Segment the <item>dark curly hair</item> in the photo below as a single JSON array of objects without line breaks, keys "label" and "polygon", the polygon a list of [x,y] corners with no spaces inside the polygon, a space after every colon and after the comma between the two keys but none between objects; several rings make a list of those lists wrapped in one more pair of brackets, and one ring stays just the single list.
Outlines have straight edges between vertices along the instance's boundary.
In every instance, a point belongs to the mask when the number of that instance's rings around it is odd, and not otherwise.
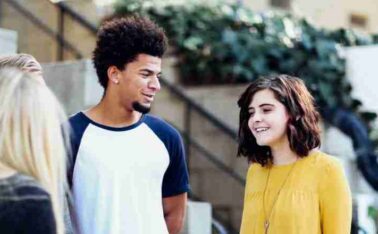
[{"label": "dark curly hair", "polygon": [[108,80],[107,73],[108,68],[113,65],[122,70],[124,69],[126,64],[133,61],[141,53],[161,58],[163,55],[167,47],[167,39],[163,29],[147,18],[136,16],[123,17],[115,16],[107,19],[103,21],[97,34],[97,38],[96,47],[93,53],[93,61],[98,77],[100,84],[106,89]]},{"label": "dark curly hair", "polygon": [[242,156],[247,157],[249,162],[253,162],[261,164],[262,166],[271,165],[273,160],[269,146],[259,146],[248,125],[250,115],[248,109],[251,102],[255,94],[259,91],[266,89],[273,91],[275,98],[285,106],[289,116],[287,127],[287,132],[290,148],[301,157],[307,156],[310,150],[320,146],[320,129],[318,124],[319,120],[319,114],[315,108],[314,103],[314,99],[307,89],[303,81],[299,78],[286,75],[275,75],[277,76],[263,77],[258,79],[251,83],[238,100],[238,106],[240,107],[239,126],[239,137],[238,156]]}]

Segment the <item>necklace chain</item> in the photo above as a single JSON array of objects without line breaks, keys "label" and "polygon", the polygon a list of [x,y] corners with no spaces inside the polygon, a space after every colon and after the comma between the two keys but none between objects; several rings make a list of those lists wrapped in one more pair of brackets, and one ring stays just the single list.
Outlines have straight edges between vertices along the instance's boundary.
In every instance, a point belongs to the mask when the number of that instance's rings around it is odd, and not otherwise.
[{"label": "necklace chain", "polygon": [[278,201],[279,196],[289,177],[292,172],[294,167],[296,164],[296,162],[294,162],[289,171],[285,179],[280,187],[274,200],[271,208],[268,214],[267,213],[265,207],[265,198],[266,194],[267,186],[268,185],[271,171],[271,168],[269,168],[269,169],[265,185],[263,195],[263,203],[264,221],[264,226],[265,234],[268,234],[268,232],[270,224],[270,219],[276,204],[277,199]]}]

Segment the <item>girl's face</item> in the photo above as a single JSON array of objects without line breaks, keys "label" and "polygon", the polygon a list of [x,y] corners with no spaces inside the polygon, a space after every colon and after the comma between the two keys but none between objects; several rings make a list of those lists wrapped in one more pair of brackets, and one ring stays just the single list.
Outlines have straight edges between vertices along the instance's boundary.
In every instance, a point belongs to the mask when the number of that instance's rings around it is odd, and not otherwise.
[{"label": "girl's face", "polygon": [[250,115],[248,123],[249,128],[256,139],[257,144],[261,146],[269,146],[271,149],[279,147],[285,144],[289,144],[287,133],[287,124],[289,119],[289,115],[284,105],[276,99],[273,92],[269,89],[265,89],[259,91],[255,93],[249,106],[249,111]]}]

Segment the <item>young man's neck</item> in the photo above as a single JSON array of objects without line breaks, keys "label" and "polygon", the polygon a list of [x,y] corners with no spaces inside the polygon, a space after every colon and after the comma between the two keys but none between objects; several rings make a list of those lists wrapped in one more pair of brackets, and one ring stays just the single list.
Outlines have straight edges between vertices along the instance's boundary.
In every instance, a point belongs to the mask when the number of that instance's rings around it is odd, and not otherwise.
[{"label": "young man's neck", "polygon": [[141,113],[134,110],[128,110],[116,104],[117,103],[109,102],[105,97],[101,102],[92,108],[85,112],[88,117],[95,122],[108,126],[113,127],[122,127],[129,126],[139,121],[142,115]]}]

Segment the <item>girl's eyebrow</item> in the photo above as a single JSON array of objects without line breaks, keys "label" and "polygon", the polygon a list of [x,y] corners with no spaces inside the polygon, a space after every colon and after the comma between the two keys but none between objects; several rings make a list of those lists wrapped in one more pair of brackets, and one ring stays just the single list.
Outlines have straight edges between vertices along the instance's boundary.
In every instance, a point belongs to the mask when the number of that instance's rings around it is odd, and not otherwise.
[{"label": "girl's eyebrow", "polygon": [[268,106],[269,107],[273,107],[274,105],[273,104],[265,103],[264,104],[260,104],[259,107],[264,107]]},{"label": "girl's eyebrow", "polygon": [[[257,107],[274,107],[274,105],[272,104],[266,103],[262,103],[264,104],[261,104]],[[248,110],[254,109],[254,107],[250,107],[252,106],[248,107]]]}]

